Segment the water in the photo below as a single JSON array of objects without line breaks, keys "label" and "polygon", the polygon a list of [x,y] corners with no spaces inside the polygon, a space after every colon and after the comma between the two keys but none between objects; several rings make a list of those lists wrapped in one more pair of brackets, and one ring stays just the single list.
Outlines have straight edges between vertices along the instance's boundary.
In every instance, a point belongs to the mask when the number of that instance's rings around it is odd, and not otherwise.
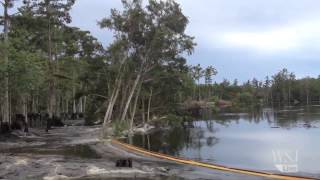
[{"label": "water", "polygon": [[183,126],[172,129],[168,131],[156,132],[150,135],[137,135],[133,137],[133,144],[143,147],[150,150],[181,157],[233,167],[274,172],[283,174],[306,175],[320,178],[320,107],[290,107],[280,110],[269,109],[267,108],[255,113],[242,113],[238,114],[228,113],[221,114],[214,116],[209,116],[208,120],[199,119]]}]

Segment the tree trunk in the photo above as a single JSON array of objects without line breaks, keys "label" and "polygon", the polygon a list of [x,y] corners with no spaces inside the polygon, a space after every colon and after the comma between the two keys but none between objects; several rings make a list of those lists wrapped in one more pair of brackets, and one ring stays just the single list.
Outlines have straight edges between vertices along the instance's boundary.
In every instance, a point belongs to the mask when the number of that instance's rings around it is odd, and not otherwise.
[{"label": "tree trunk", "polygon": [[208,101],[210,101],[211,93],[211,84],[208,84]]},{"label": "tree trunk", "polygon": [[142,72],[141,74],[142,71],[140,71],[135,80],[133,86],[131,90],[128,98],[124,109],[120,120],[122,123],[125,120],[129,106],[131,102],[133,95],[136,89],[138,84],[139,84],[141,76]]},{"label": "tree trunk", "polygon": [[[106,127],[110,122],[113,110],[114,105],[116,101],[121,87],[122,79],[122,69],[123,69],[126,58],[127,57],[123,57],[120,63],[119,69],[118,70],[118,74],[115,83],[116,88],[114,88],[110,97],[106,113],[105,114],[103,125],[103,130],[104,132]],[[109,85],[108,86],[109,88]]]},{"label": "tree trunk", "polygon": [[87,96],[84,96],[83,103],[83,113],[86,113],[86,106],[87,100]]},{"label": "tree trunk", "polygon": [[196,100],[197,99],[196,94],[196,87],[197,89],[196,82],[193,87],[193,100]]},{"label": "tree trunk", "polygon": [[148,103],[147,117],[147,122],[151,121],[150,120],[150,114],[151,102],[152,98],[153,90],[151,87]]},{"label": "tree trunk", "polygon": [[141,112],[142,117],[143,125],[145,124],[145,104],[144,100],[145,102],[144,95],[141,100],[142,102],[142,114]]},{"label": "tree trunk", "polygon": [[83,113],[83,97],[80,97],[79,100],[79,112],[82,113]]},{"label": "tree trunk", "polygon": [[[122,81],[121,79],[117,79],[116,82],[116,86],[113,90],[111,97],[110,97],[106,113],[105,114],[103,125],[105,127],[106,127],[108,123],[109,124],[111,119],[113,108],[117,98],[118,98],[118,96],[121,86]],[[121,78],[120,76],[119,78]]]},{"label": "tree trunk", "polygon": [[288,106],[292,105],[291,104],[291,89],[289,85],[288,96]]},{"label": "tree trunk", "polygon": [[72,91],[73,95],[73,114],[75,115],[77,112],[76,104],[75,93],[76,89],[75,91],[75,84],[74,80],[75,82],[74,78],[75,80],[74,74],[73,72],[73,87]]},{"label": "tree trunk", "polygon": [[54,72],[53,61],[52,50],[52,46],[51,27],[51,19],[49,14],[47,14],[48,22],[48,60],[49,76],[48,89],[49,87],[48,94],[48,113],[49,117],[47,120],[47,124],[46,131],[48,132],[51,127],[50,122],[53,118],[54,108],[54,102],[55,98],[54,93],[54,78],[53,76]]},{"label": "tree trunk", "polygon": [[12,95],[9,91],[9,125],[13,124],[12,123]]},{"label": "tree trunk", "polygon": [[24,95],[23,100],[23,109],[24,119],[25,117],[24,122],[25,126],[24,128],[24,132],[27,133],[29,132],[28,126],[29,128],[28,116],[27,101],[27,97],[28,96]]},{"label": "tree trunk", "polygon": [[132,113],[130,124],[130,131],[132,134],[133,130],[133,124],[136,111],[136,109],[138,101],[140,94],[142,84],[141,82],[137,90],[134,102]]},{"label": "tree trunk", "polygon": [[125,87],[125,88],[122,89],[121,99],[120,102],[119,111],[118,119],[121,119],[121,115],[123,115],[119,112],[122,112],[122,111],[124,108],[126,102],[127,92],[128,94],[128,89],[130,85],[130,83],[127,83]]},{"label": "tree trunk", "polygon": [[69,102],[67,98],[66,103],[66,112],[64,113],[68,114],[69,112]]},{"label": "tree trunk", "polygon": [[198,78],[198,101],[202,100],[201,99],[200,90],[200,80]]},{"label": "tree trunk", "polygon": [[55,117],[61,118],[61,111],[62,113],[61,106],[61,101],[62,97],[58,94],[60,93],[56,93],[55,96],[56,94],[55,99],[54,114],[57,116]]},{"label": "tree trunk", "polygon": [[4,64],[6,67],[5,72],[4,89],[5,93],[4,95],[3,114],[3,120],[1,124],[0,132],[3,133],[8,133],[10,130],[10,116],[9,97],[9,80],[8,65],[9,61],[8,56],[8,41],[9,21],[9,17],[8,12],[9,4],[9,0],[5,0],[3,5],[4,7],[4,26],[3,30],[4,34],[4,43],[5,47],[4,56]]}]

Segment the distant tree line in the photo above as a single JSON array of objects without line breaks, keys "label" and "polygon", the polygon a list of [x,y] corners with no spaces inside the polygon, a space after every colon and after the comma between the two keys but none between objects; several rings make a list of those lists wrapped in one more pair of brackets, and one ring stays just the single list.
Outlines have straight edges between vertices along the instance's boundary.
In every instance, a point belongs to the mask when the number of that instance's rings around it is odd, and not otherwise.
[{"label": "distant tree line", "polygon": [[[233,105],[242,107],[245,106],[257,105],[266,106],[286,106],[303,105],[320,104],[320,76],[317,78],[308,77],[297,79],[295,74],[293,72],[289,72],[287,69],[283,69],[271,77],[267,76],[264,80],[258,80],[254,78],[242,84],[239,84],[237,78],[232,82],[225,79],[221,83],[217,83],[211,84],[206,82],[205,84],[199,84],[197,85],[200,90],[202,98],[209,101],[225,100],[232,101]],[[208,86],[212,88],[209,91]],[[210,91],[210,94],[207,92]]]}]

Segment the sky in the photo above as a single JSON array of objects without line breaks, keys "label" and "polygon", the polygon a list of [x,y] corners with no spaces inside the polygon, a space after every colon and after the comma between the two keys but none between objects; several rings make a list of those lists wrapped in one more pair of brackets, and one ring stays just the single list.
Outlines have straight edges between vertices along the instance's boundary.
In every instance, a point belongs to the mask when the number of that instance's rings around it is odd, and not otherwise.
[{"label": "sky", "polygon": [[[268,76],[272,75],[286,67],[290,72],[295,72],[298,78],[306,76],[317,77],[320,73],[320,0],[208,0],[175,0],[180,4],[184,14],[188,17],[190,22],[187,28],[187,34],[194,36],[197,44],[195,48],[194,54],[188,57],[188,64],[201,64],[202,68],[211,65],[218,69],[218,74],[214,79],[219,82],[225,79],[231,80],[236,79],[242,82],[255,77],[261,80]],[[107,30],[102,30],[97,26],[97,22],[103,18],[109,16],[111,8],[121,9],[121,0],[77,0],[71,12],[73,20],[71,25],[79,27],[84,30],[88,30],[106,46],[113,41],[112,33]]]}]

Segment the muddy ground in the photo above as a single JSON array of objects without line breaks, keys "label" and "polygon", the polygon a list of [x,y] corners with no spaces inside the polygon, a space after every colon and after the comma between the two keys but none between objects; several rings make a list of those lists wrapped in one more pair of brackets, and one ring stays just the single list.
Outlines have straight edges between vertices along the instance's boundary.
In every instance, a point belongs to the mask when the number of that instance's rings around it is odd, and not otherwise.
[{"label": "muddy ground", "polygon": [[[15,131],[12,135],[4,137],[0,137],[0,179],[21,180],[38,180],[36,179],[53,180],[67,179],[88,180],[127,179],[229,179],[262,179],[260,178],[217,171],[199,171],[199,168],[175,163],[136,154],[126,151],[115,145],[111,144],[109,140],[100,139],[101,128],[97,126],[93,127],[79,126],[68,126],[70,127],[55,128],[47,133],[40,129],[30,129],[30,136],[25,136],[25,134],[19,131]],[[115,167],[116,161],[122,158],[132,158],[133,162],[133,168],[121,168]]]}]

